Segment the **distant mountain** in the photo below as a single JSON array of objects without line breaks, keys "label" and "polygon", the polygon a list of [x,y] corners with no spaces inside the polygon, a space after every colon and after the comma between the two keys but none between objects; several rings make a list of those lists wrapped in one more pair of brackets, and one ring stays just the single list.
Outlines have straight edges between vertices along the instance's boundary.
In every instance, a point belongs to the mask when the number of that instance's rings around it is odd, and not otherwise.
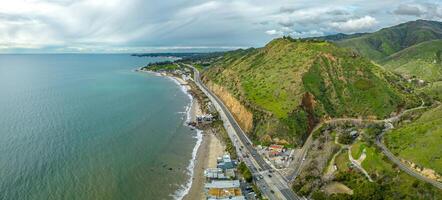
[{"label": "distant mountain", "polygon": [[383,65],[388,69],[403,74],[410,76],[416,76],[424,79],[430,81],[442,81],[442,40],[431,40],[414,45],[389,56],[380,62]]},{"label": "distant mountain", "polygon": [[314,39],[319,40],[324,40],[332,42],[339,41],[347,39],[355,38],[363,36],[368,34],[370,33],[358,33],[350,34],[338,33],[336,34],[330,35],[318,37],[315,37],[305,38],[305,40],[310,40]]},{"label": "distant mountain", "polygon": [[264,143],[278,141],[282,143],[301,144],[306,137],[308,133],[319,120],[326,117],[360,116],[365,117],[383,118],[387,116],[401,108],[411,106],[418,100],[413,95],[402,93],[395,84],[397,77],[373,64],[367,59],[329,42],[294,40],[290,38],[280,38],[272,41],[263,48],[228,52],[203,73],[203,80],[224,102],[238,120],[242,128],[255,140]]},{"label": "distant mountain", "polygon": [[442,39],[442,22],[435,21],[417,20],[400,24],[396,26],[385,28],[373,33],[363,35],[359,37],[341,40],[336,42],[339,46],[350,48],[371,59],[376,61],[380,61],[391,55],[414,45],[424,42],[437,39]]}]

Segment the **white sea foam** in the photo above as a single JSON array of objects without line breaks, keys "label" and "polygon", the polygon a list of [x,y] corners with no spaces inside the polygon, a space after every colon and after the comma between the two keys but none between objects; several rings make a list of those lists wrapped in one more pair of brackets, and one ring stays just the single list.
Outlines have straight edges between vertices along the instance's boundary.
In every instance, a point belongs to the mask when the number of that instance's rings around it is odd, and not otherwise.
[{"label": "white sea foam", "polygon": [[[192,157],[189,164],[186,169],[187,173],[189,176],[189,178],[186,183],[181,185],[180,188],[171,195],[174,199],[180,200],[184,198],[189,192],[193,182],[195,165],[197,153],[200,146],[202,142],[202,130],[200,130],[196,129],[196,135],[194,136],[197,140],[192,152]],[[179,86],[184,93],[188,95],[190,102],[188,106],[186,106],[186,119],[185,123],[187,126],[187,123],[191,121],[191,110],[193,103],[194,99],[190,93],[188,91],[187,87],[184,86],[179,83],[175,78],[167,76],[169,78]]]}]

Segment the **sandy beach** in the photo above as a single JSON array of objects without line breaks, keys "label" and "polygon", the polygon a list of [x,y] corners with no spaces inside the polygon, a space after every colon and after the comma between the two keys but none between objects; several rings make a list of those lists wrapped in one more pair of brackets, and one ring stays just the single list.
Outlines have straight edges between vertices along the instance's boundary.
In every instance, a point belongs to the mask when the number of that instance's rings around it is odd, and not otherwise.
[{"label": "sandy beach", "polygon": [[[203,139],[197,153],[194,170],[193,177],[193,181],[190,190],[187,195],[184,196],[183,200],[192,200],[205,199],[204,190],[205,177],[204,176],[204,170],[208,168],[212,168],[216,166],[217,157],[222,156],[224,152],[224,147],[218,138],[214,134],[209,131],[203,131]],[[201,110],[199,104],[195,98],[190,112],[192,121],[197,117],[195,116],[201,114]]]},{"label": "sandy beach", "polygon": [[[204,130],[202,133],[202,140],[200,145],[197,151],[193,172],[192,183],[189,192],[182,198],[185,200],[200,200],[206,199],[204,192],[205,177],[204,176],[204,170],[208,168],[215,168],[217,163],[217,158],[223,156],[225,147],[218,138],[215,133],[213,133],[209,130]],[[196,116],[203,114],[199,103],[197,99],[193,98],[192,104],[190,109],[189,114],[190,121],[196,121]],[[180,77],[172,76],[144,70],[138,70],[144,72],[151,73],[157,76],[165,76],[172,79],[178,84],[185,87],[187,91],[191,89],[187,82]]]}]

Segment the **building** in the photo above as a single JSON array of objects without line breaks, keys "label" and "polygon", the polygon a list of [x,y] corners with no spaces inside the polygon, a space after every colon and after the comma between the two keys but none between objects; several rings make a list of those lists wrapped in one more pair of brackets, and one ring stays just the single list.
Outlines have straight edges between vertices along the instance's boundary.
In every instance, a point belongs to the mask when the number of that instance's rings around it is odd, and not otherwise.
[{"label": "building", "polygon": [[282,145],[278,145],[274,144],[275,145],[270,145],[269,147],[269,151],[281,153],[283,152],[284,148]]},{"label": "building", "polygon": [[231,160],[230,155],[226,154],[222,157],[218,158],[217,163],[218,161],[217,166],[217,168],[219,168],[223,170],[233,169],[235,168],[235,164],[234,161]]},{"label": "building", "polygon": [[205,170],[204,171],[204,175],[207,179],[211,180],[216,179],[228,179],[228,178],[225,174],[223,170],[224,169],[216,168],[209,168]]},{"label": "building", "polygon": [[283,153],[284,149],[285,148],[281,145],[279,145],[273,144],[275,145],[270,145],[269,148],[269,155],[270,157],[279,156]]},{"label": "building", "polygon": [[354,130],[350,132],[350,136],[353,138],[357,138],[359,136],[358,131]]},{"label": "building", "polygon": [[210,114],[206,115],[200,115],[196,117],[197,124],[198,123],[211,123],[214,119],[214,117]]},{"label": "building", "polygon": [[241,198],[242,197],[244,199],[241,192],[239,180],[214,180],[209,183],[205,183],[205,192],[208,199],[232,199],[235,197]]}]

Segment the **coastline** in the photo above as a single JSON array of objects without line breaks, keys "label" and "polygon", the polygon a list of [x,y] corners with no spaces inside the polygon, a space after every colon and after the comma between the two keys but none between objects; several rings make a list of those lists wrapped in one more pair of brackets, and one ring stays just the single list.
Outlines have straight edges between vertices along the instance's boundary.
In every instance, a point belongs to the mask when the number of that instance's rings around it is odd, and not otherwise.
[{"label": "coastline", "polygon": [[[187,167],[187,171],[189,178],[186,183],[182,184],[180,188],[171,195],[175,199],[194,200],[205,199],[204,190],[205,179],[204,174],[204,170],[208,168],[212,168],[216,167],[217,157],[224,155],[224,146],[216,135],[209,130],[203,131],[195,128],[197,141],[192,152],[192,157],[188,166]],[[186,121],[185,125],[187,126],[187,122],[194,121],[196,120],[196,116],[202,114],[201,106],[197,99],[193,97],[189,91],[191,87],[187,85],[185,81],[179,77],[173,76],[168,74],[138,69],[134,71],[149,73],[156,76],[163,76],[168,78],[178,85],[185,94],[187,94],[190,100],[190,104],[186,110]]]}]

